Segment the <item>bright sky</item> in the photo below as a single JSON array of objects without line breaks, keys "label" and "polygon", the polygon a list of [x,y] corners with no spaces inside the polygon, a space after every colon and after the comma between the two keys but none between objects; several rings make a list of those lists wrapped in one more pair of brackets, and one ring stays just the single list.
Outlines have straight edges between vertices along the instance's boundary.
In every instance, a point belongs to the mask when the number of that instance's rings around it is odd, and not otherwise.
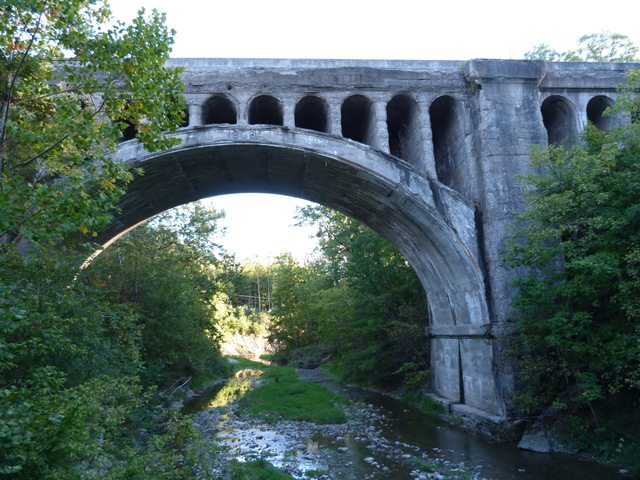
[{"label": "bright sky", "polygon": [[[474,58],[520,58],[537,43],[546,43],[560,51],[575,48],[578,38],[585,34],[611,31],[629,36],[636,45],[640,45],[639,8],[633,0],[538,0],[534,1],[502,0],[396,0],[383,2],[374,0],[324,0],[311,2],[303,0],[109,0],[116,18],[129,21],[142,6],[148,9],[155,8],[167,14],[167,24],[176,31],[173,57],[280,58],[438,59],[463,60]],[[227,236],[224,243],[228,251],[236,253],[237,258],[255,257],[263,261],[283,251],[291,251],[301,260],[314,243],[308,239],[309,233],[292,229],[294,206],[305,202],[274,196],[252,195],[233,195],[212,200],[215,206],[226,211]]]},{"label": "bright sky", "polygon": [[315,233],[316,229],[312,227],[294,227],[295,222],[296,207],[310,204],[308,202],[295,198],[277,195],[257,194],[236,194],[215,197],[210,200],[212,204],[216,209],[225,211],[226,217],[222,224],[227,232],[222,242],[226,250],[230,253],[235,253],[237,260],[252,258],[265,262],[286,251],[291,252],[299,262],[303,262],[311,252],[316,245]]}]

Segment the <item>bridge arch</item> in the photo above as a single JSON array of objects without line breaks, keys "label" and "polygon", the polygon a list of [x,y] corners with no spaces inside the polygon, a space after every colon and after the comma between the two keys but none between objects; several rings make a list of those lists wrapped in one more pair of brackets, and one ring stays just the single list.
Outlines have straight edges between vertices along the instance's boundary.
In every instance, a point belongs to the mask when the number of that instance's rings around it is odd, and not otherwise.
[{"label": "bridge arch", "polygon": [[419,164],[423,156],[423,141],[422,137],[420,115],[417,102],[411,95],[404,93],[399,93],[392,98],[387,104],[386,110],[387,114],[387,125],[389,141],[389,150],[391,154],[403,159],[416,166]]},{"label": "bridge arch", "polygon": [[183,129],[175,134],[181,144],[165,152],[148,154],[136,141],[123,143],[116,153],[116,159],[133,167],[143,167],[145,174],[134,179],[121,201],[121,210],[109,226],[99,233],[98,241],[106,246],[144,220],[165,210],[206,197],[234,193],[274,193],[306,199],[338,210],[367,225],[387,239],[405,256],[416,272],[428,295],[432,322],[430,327],[434,392],[449,402],[476,410],[481,414],[502,417],[505,413],[496,377],[484,280],[479,262],[473,207],[453,190],[424,175],[407,163],[362,144],[308,130],[267,126],[231,126],[212,125]]},{"label": "bridge arch", "polygon": [[373,103],[369,97],[359,94],[348,96],[343,102],[341,108],[341,117],[342,137],[350,139],[365,144],[373,146],[375,134],[375,121],[376,121]]},{"label": "bridge arch", "polygon": [[294,112],[294,119],[296,127],[308,129],[326,133],[328,132],[329,125],[328,120],[328,103],[323,99],[314,95],[308,95],[301,98],[296,104]]},{"label": "bridge arch", "polygon": [[465,176],[469,174],[468,170],[464,168],[467,155],[466,151],[464,125],[464,112],[460,101],[452,96],[448,95],[441,95],[433,100],[429,108],[430,123],[432,131],[433,151],[437,177],[439,181],[459,192],[464,192],[464,186],[466,182]]}]

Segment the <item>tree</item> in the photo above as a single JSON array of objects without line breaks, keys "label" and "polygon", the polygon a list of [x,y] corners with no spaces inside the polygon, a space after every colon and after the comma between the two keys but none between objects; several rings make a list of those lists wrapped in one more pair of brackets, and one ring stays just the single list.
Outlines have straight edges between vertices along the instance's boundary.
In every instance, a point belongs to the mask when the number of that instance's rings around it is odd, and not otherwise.
[{"label": "tree", "polygon": [[530,60],[559,61],[615,62],[633,62],[637,61],[638,47],[633,44],[629,37],[621,34],[608,32],[602,32],[582,36],[578,41],[578,49],[564,52],[559,52],[548,45],[543,43],[537,45],[530,51],[525,53],[524,58]]},{"label": "tree", "polygon": [[[593,425],[584,429],[597,437],[601,449],[614,456],[638,451],[637,439],[629,433],[640,424],[636,401],[640,393],[640,164],[640,124],[634,122],[604,133],[589,124],[584,134],[584,144],[572,147],[552,146],[533,150],[532,163],[536,173],[525,176],[528,205],[508,252],[512,266],[525,268],[530,272],[517,280],[515,339],[514,343],[522,381],[521,406],[532,413],[551,407],[580,417],[588,411]],[[616,108],[627,113],[637,111],[639,99],[635,93],[640,85],[640,71],[634,71],[629,77],[629,82]],[[628,461],[640,462],[637,457]]]},{"label": "tree", "polygon": [[341,376],[347,380],[384,386],[397,386],[410,376],[428,368],[428,341],[426,337],[427,306],[423,288],[406,260],[395,248],[374,232],[345,215],[324,207],[307,207],[300,212],[300,222],[317,226],[322,256],[316,261],[303,266],[297,264],[291,256],[282,256],[274,266],[274,283],[271,337],[280,351],[286,353],[299,348],[317,345],[332,354]]},{"label": "tree", "polygon": [[[142,316],[130,302],[116,302],[105,289],[97,288],[77,276],[79,239],[93,235],[107,222],[132,173],[110,159],[127,125],[134,127],[138,139],[149,151],[167,147],[174,141],[164,134],[179,125],[183,110],[179,71],[165,67],[174,34],[164,26],[164,17],[156,12],[146,15],[142,10],[130,26],[111,22],[107,4],[99,0],[0,0],[0,267],[0,476],[18,479],[125,478],[186,478],[190,468],[182,468],[189,428],[187,422],[166,422],[150,417],[152,393],[142,385],[144,326]],[[144,448],[134,441],[133,432],[144,426],[148,432]]]},{"label": "tree", "polygon": [[[185,366],[202,366],[203,342],[207,348],[206,358],[215,362],[217,355],[210,347],[211,339],[203,339],[204,331],[194,328],[202,317],[189,317],[167,324],[177,333],[169,348],[159,351],[149,340],[150,331],[160,322],[148,324],[148,311],[133,302],[116,302],[104,283],[89,282],[84,278],[70,281],[77,272],[76,266],[49,255],[41,255],[34,261],[26,261],[14,248],[3,252],[0,268],[0,440],[0,477],[16,479],[74,479],[87,477],[106,479],[129,478],[187,478],[189,469],[180,466],[184,459],[184,439],[189,429],[188,423],[161,420],[150,382],[160,363],[173,371]],[[142,428],[146,431],[144,444],[136,443],[134,432]],[[175,299],[171,305],[183,305],[193,297]],[[200,313],[198,309],[190,305],[182,314]],[[174,355],[180,348],[184,352],[182,357]]]},{"label": "tree", "polygon": [[563,61],[567,61],[564,53],[561,53],[549,46],[548,44],[542,43],[534,46],[532,50],[529,51],[524,54],[524,58],[528,60],[540,60],[552,62]]},{"label": "tree", "polygon": [[337,285],[344,284],[352,304],[352,316],[340,329],[339,345],[340,351],[338,362],[347,379],[376,384],[387,387],[400,385],[413,375],[429,368],[429,343],[426,337],[426,327],[428,323],[428,308],[424,290],[413,270],[401,253],[382,237],[358,222],[337,212],[324,208],[307,209],[302,211],[302,216],[319,223],[319,242],[330,271],[340,279]]},{"label": "tree", "polygon": [[225,371],[219,353],[219,338],[214,321],[214,297],[221,288],[219,277],[224,264],[219,257],[224,253],[216,242],[217,223],[221,216],[220,212],[196,203],[169,211],[130,232],[101,254],[81,276],[80,280],[88,282],[92,287],[109,294],[113,305],[128,305],[138,314],[141,332],[142,358],[145,367],[141,377],[145,384],[165,387],[181,376],[193,377],[198,375],[221,376]]},{"label": "tree", "polygon": [[96,232],[106,221],[130,175],[125,168],[111,161],[107,155],[116,147],[126,125],[135,126],[137,139],[149,150],[163,149],[174,142],[163,133],[177,128],[182,117],[181,83],[178,70],[164,67],[173,39],[164,24],[164,16],[154,10],[148,17],[142,9],[129,27],[119,22],[109,24],[110,14],[107,4],[99,0],[3,0],[0,10],[0,242],[9,243],[26,239],[33,244],[57,242]]}]

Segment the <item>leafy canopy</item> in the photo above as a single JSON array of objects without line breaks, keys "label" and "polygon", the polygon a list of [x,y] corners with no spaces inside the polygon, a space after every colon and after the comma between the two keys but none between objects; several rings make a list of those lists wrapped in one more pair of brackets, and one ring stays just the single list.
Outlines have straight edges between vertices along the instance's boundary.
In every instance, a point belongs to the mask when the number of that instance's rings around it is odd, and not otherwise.
[{"label": "leafy canopy", "polygon": [[[166,296],[176,294],[171,311],[195,315],[173,325],[177,337],[190,339],[191,350],[180,355],[179,345],[157,349],[147,335],[165,319],[145,309],[146,304],[125,297],[130,264],[117,263],[123,286],[121,298],[105,287],[106,280],[77,276],[78,239],[92,236],[107,222],[131,174],[108,157],[122,139],[123,127],[133,125],[139,141],[149,150],[169,147],[174,141],[165,135],[182,122],[182,87],[177,70],[165,67],[174,35],[165,27],[163,15],[141,11],[130,26],[111,21],[107,3],[99,0],[0,0],[0,281],[0,476],[18,479],[135,478],[168,479],[193,477],[192,461],[186,447],[193,437],[189,423],[160,418],[153,406],[150,380],[165,380],[154,372],[195,370],[208,360],[216,361],[215,339],[208,336],[203,320],[206,301],[160,282]],[[175,255],[186,263],[195,256],[176,246]],[[192,285],[205,277],[190,263]],[[141,264],[152,260],[137,255]],[[123,257],[137,256],[125,251]]]},{"label": "leafy canopy", "polygon": [[616,33],[608,32],[601,32],[582,36],[578,41],[578,49],[564,52],[560,52],[554,49],[547,44],[543,43],[534,46],[533,49],[525,53],[524,58],[530,60],[559,61],[613,62],[633,62],[637,61],[638,47],[634,45],[628,36]]},{"label": "leafy canopy", "polygon": [[215,308],[214,297],[223,287],[221,280],[226,265],[221,259],[223,252],[216,242],[220,213],[199,203],[194,203],[162,214],[146,224],[139,226],[109,247],[79,277],[98,290],[109,294],[114,305],[127,304],[138,314],[141,327],[142,359],[146,367],[141,377],[147,383],[162,385],[167,384],[182,376],[189,377],[200,375],[217,376],[224,370],[219,353],[219,337],[213,321]]},{"label": "leafy canopy", "polygon": [[126,124],[136,127],[138,140],[150,151],[170,146],[174,141],[163,133],[173,130],[180,124],[183,114],[182,87],[178,70],[165,67],[174,35],[164,26],[164,15],[154,11],[147,15],[141,10],[130,26],[111,21],[108,5],[100,0],[2,0],[0,11],[0,241],[7,243],[27,239],[34,244],[56,242],[95,232],[108,220],[108,213],[122,192],[122,185],[130,179],[130,173],[107,157],[116,147]]}]

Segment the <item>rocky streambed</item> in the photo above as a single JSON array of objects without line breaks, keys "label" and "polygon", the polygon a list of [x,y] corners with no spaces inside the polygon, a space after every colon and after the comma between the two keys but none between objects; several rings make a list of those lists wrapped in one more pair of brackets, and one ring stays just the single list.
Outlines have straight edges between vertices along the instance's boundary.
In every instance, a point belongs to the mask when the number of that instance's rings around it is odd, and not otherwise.
[{"label": "rocky streambed", "polygon": [[194,415],[194,423],[207,437],[215,438],[219,445],[225,447],[218,463],[218,474],[223,475],[225,462],[233,458],[243,461],[264,459],[296,478],[341,479],[386,479],[413,478],[422,480],[451,478],[480,479],[480,475],[462,463],[450,462],[437,447],[427,452],[414,445],[399,441],[391,441],[382,434],[389,421],[379,407],[364,403],[354,403],[344,406],[349,419],[345,424],[321,425],[299,421],[280,421],[273,423],[238,415],[234,404],[222,409],[209,409]]},{"label": "rocky streambed", "polygon": [[[350,401],[343,406],[348,419],[346,423],[323,425],[300,421],[282,421],[271,422],[242,415],[238,411],[237,401],[210,409],[200,397],[198,410],[192,413],[195,426],[217,445],[215,474],[221,478],[229,478],[229,462],[233,459],[243,462],[260,459],[266,460],[295,478],[304,479],[421,479],[460,479],[469,480],[492,479],[530,479],[561,480],[576,478],[583,480],[612,479],[618,477],[610,471],[568,456],[539,454],[519,450],[512,445],[489,443],[476,436],[456,429],[386,396],[338,385],[330,381],[322,371],[302,372],[302,378],[319,383],[348,397]],[[220,405],[215,400],[215,390],[208,394],[214,400],[208,405]]]}]

